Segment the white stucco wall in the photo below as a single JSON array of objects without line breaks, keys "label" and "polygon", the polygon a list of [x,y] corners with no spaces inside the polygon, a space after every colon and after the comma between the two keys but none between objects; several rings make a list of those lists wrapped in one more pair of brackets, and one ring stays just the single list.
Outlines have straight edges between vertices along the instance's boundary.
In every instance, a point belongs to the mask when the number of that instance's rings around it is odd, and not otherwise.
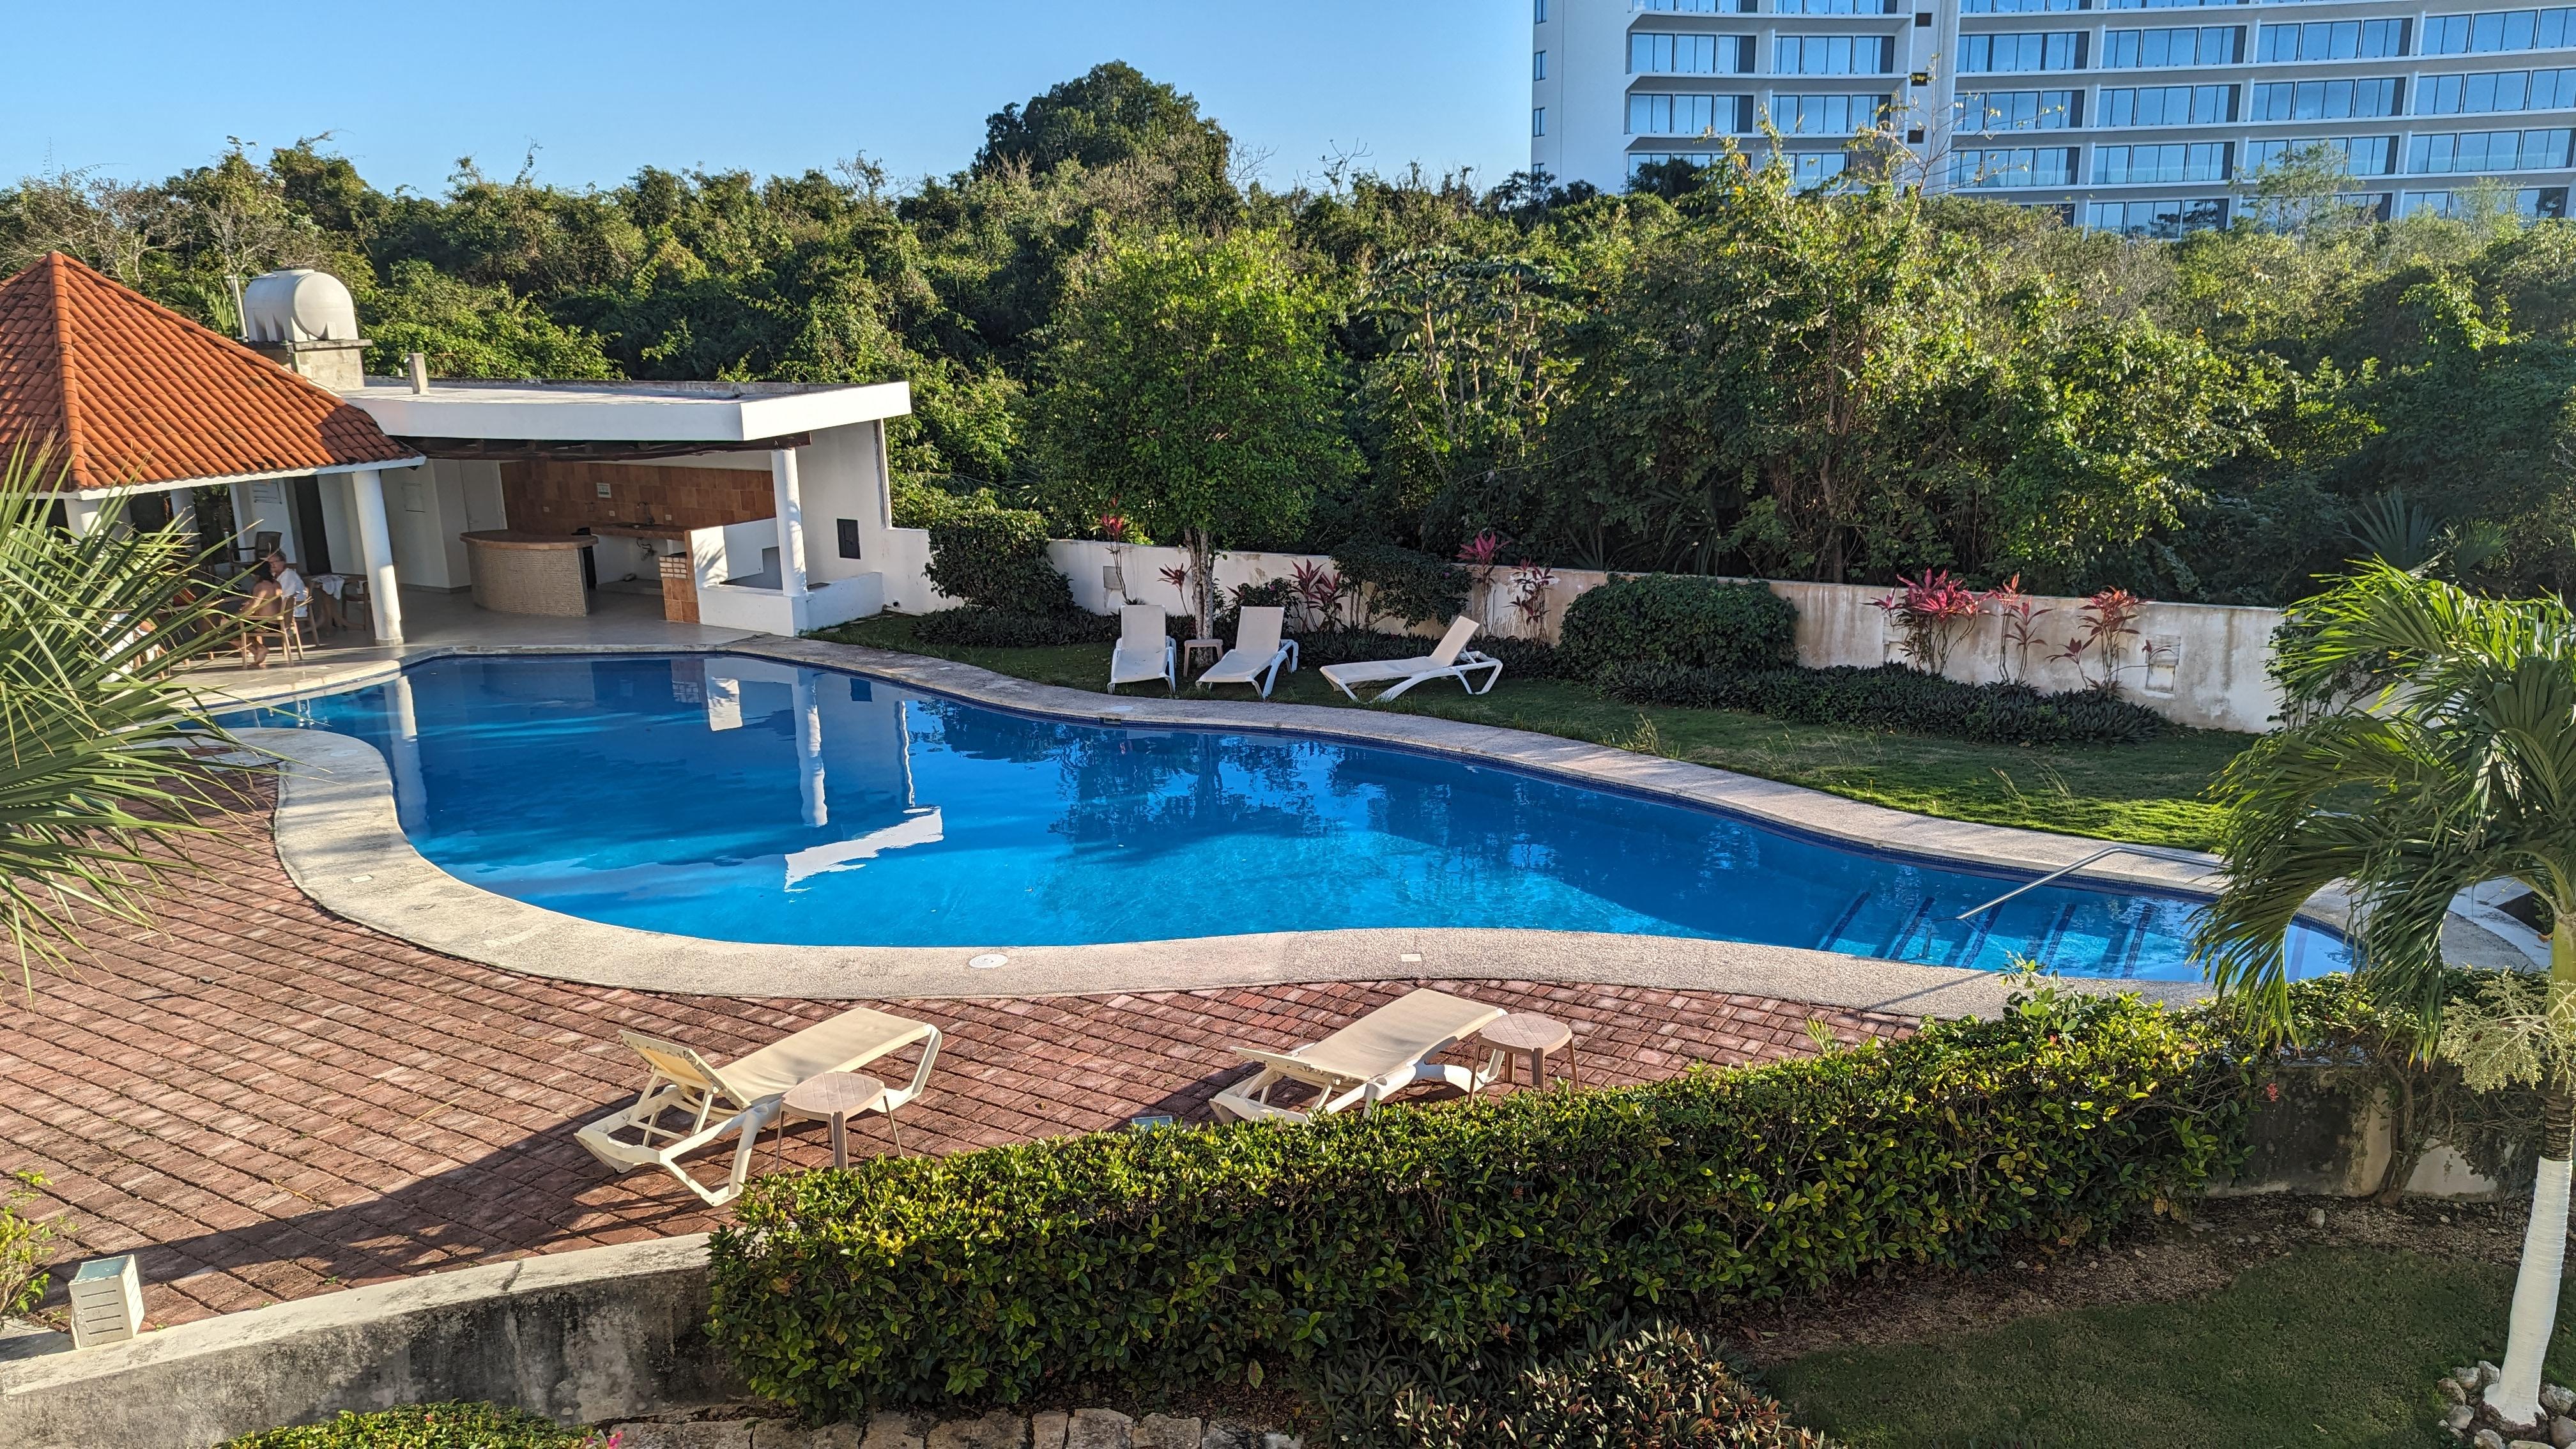
[{"label": "white stucco wall", "polygon": [[[2119,693],[2184,725],[2249,732],[2269,730],[2279,707],[2279,694],[2266,674],[2271,636],[2283,617],[2278,609],[2152,602],[2145,605],[2118,664]],[[1872,602],[1892,592],[1882,587],[1769,580],[1768,587],[1797,607],[1797,659],[1807,667],[1870,666],[1901,660],[1901,634]],[[1186,563],[1183,550],[1061,540],[1050,543],[1050,557],[1068,576],[1078,605],[1102,614],[1129,600],[1187,612],[1182,591],[1162,581],[1158,571]],[[1510,569],[1496,569],[1492,584],[1472,590],[1469,607],[1487,634],[1557,642],[1567,604],[1610,576],[1598,571],[1560,569],[1546,592],[1543,616],[1534,623],[1513,606]],[[2082,599],[2034,598],[2033,640],[2012,672],[2045,692],[2078,689],[2087,682],[2075,663],[2053,658],[2082,627]],[[2005,677],[2002,619],[1979,617],[1955,634],[1944,673],[1966,682],[1990,682]],[[1220,555],[1216,575],[1221,589],[1292,575],[1300,562],[1330,565],[1328,556],[1230,552]],[[1115,560],[1123,567],[1125,599],[1108,594],[1101,568]],[[1415,633],[1437,635],[1437,624],[1416,627]],[[2097,678],[2103,666],[2088,656],[2088,665]],[[2148,645],[2154,646],[2155,667],[2148,666]]]}]

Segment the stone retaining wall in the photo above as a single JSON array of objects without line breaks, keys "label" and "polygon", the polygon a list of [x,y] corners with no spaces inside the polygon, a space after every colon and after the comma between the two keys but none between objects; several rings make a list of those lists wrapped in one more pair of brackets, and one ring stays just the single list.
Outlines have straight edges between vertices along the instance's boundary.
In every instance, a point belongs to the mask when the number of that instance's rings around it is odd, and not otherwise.
[{"label": "stone retaining wall", "polygon": [[125,1343],[73,1353],[64,1335],[12,1340],[0,1366],[0,1445],[23,1449],[191,1449],[257,1430],[405,1403],[457,1399],[513,1404],[572,1424],[639,1415],[734,1397],[739,1387],[704,1329],[710,1303],[704,1234],[548,1255],[373,1285],[154,1331]]}]

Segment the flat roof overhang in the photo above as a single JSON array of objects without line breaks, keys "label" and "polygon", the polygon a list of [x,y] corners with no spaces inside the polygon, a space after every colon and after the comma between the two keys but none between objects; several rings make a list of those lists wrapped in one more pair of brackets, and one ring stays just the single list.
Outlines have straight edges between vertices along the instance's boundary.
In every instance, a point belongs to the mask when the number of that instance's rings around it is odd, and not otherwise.
[{"label": "flat roof overhang", "polygon": [[[590,453],[550,452],[543,456],[662,456],[800,445],[816,431],[910,414],[908,382],[846,387],[811,387],[769,384],[440,382],[419,393],[402,381],[370,379],[366,387],[342,395],[373,418],[382,430],[417,447],[435,441],[439,456],[496,457],[492,443],[533,456],[542,445],[588,444]],[[474,441],[487,445],[481,452],[453,452]]]}]

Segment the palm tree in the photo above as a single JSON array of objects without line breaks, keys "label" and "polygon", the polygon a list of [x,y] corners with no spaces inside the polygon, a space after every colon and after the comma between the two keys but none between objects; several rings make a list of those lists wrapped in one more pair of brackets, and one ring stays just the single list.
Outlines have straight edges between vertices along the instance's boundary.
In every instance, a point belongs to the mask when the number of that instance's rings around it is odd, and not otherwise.
[{"label": "palm tree", "polygon": [[203,775],[185,756],[186,746],[224,739],[176,676],[179,666],[227,642],[205,590],[190,579],[191,551],[176,526],[146,532],[124,527],[122,500],[110,500],[88,532],[75,536],[54,522],[50,490],[69,486],[45,450],[20,447],[0,461],[0,916],[28,991],[36,961],[60,965],[79,944],[74,921],[82,912],[145,925],[154,882],[186,864],[184,847],[208,802]]},{"label": "palm tree", "polygon": [[[2277,653],[2290,721],[2230,764],[2214,791],[2231,808],[2222,843],[2230,879],[2196,939],[2212,982],[2278,1030],[2289,1024],[2284,934],[2298,908],[2318,889],[2343,881],[2356,907],[2357,972],[2378,999],[2404,1008],[2419,1025],[2423,1052],[2474,1056],[2472,1083],[2518,1080],[2539,1086],[2546,1106],[2536,1182],[2501,1381],[2487,1390],[2488,1405],[2511,1424],[2538,1422],[2541,1361],[2553,1328],[2568,1220],[2576,1032],[2576,867],[2576,617],[2559,600],[2493,600],[2377,563],[2293,608]],[[2536,1003],[2502,990],[2477,993],[2503,1006],[2501,1015],[2473,1000],[2447,1002],[2439,936],[2447,906],[2459,890],[2493,880],[2519,881],[2555,911],[2549,975]]]}]

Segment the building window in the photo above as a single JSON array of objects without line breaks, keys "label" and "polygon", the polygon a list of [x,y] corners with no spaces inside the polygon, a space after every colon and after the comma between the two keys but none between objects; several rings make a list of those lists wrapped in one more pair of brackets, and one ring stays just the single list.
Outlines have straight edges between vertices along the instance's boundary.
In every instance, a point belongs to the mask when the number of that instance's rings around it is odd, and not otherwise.
[{"label": "building window", "polygon": [[1544,81],[1547,77],[1547,51],[1541,50],[1534,53],[1533,77],[1534,81]]},{"label": "building window", "polygon": [[1892,71],[1894,38],[1886,36],[1818,35],[1784,35],[1777,37],[1775,52],[1775,73],[1786,75],[1825,75],[1886,74]]},{"label": "building window", "polygon": [[2399,113],[2400,82],[2395,78],[2259,83],[2253,86],[2249,119],[2267,121],[2393,116]]},{"label": "building window", "polygon": [[2093,178],[2095,184],[2165,183],[2191,181],[2222,181],[2228,179],[2232,146],[2228,142],[2149,145],[2102,145],[2095,148]]},{"label": "building window", "polygon": [[1817,15],[1891,15],[1897,13],[1895,0],[1776,0],[1775,13]]},{"label": "building window", "polygon": [[2082,69],[2084,36],[2078,32],[2017,32],[2011,33],[1961,36],[1961,73],[2003,73]]},{"label": "building window", "polygon": [[1753,13],[1756,7],[1753,0],[1632,0],[1633,8],[1646,12],[1716,14]]},{"label": "building window", "polygon": [[2549,70],[2423,76],[2416,87],[2416,114],[2466,114],[2576,108],[2576,68]]},{"label": "building window", "polygon": [[1785,134],[1851,137],[1864,129],[1873,129],[1890,106],[1893,97],[1883,94],[1836,94],[1828,95],[1774,95],[1772,123]]},{"label": "building window", "polygon": [[2427,19],[2424,54],[2456,54],[2558,48],[2576,44],[2576,8],[2562,8],[2438,16]]},{"label": "building window", "polygon": [[1629,173],[1632,178],[1644,168],[1679,161],[1697,169],[1705,169],[1715,165],[1721,153],[1702,152],[1684,153],[1654,152],[1638,152],[1629,155]]},{"label": "building window", "polygon": [[2068,12],[2082,10],[2081,0],[1961,0],[1960,11],[1964,14],[1990,14]]},{"label": "building window", "polygon": [[1547,109],[1543,107],[1538,107],[1533,109],[1533,127],[1532,134],[1536,137],[1543,137],[1547,135]]},{"label": "building window", "polygon": [[2117,10],[2197,8],[2216,5],[2234,5],[2247,2],[2247,0],[2098,0],[2096,8]]},{"label": "building window", "polygon": [[1807,152],[1787,154],[1780,159],[1790,167],[1794,184],[1801,189],[1810,189],[1828,185],[1844,174],[1850,158],[1843,152]]},{"label": "building window", "polygon": [[2086,207],[2086,227],[2142,239],[2174,240],[2188,232],[2224,228],[2227,223],[2228,201],[2222,197],[2209,199],[2112,202],[2095,202]]},{"label": "building window", "polygon": [[2366,136],[2260,140],[2248,143],[2245,156],[2245,171],[2258,172],[2312,147],[2325,146],[2341,154],[2345,174],[2357,176],[2382,176],[2395,173],[2398,141],[2395,136]]},{"label": "building window", "polygon": [[2406,52],[2407,19],[2321,22],[2298,24],[2267,24],[2260,28],[2257,59],[2264,62],[2305,61],[2403,56]]},{"label": "building window", "polygon": [[2107,126],[2163,126],[2222,123],[2236,121],[2236,88],[2232,85],[2207,85],[2106,89],[2101,94],[2100,123]]},{"label": "building window", "polygon": [[2081,126],[2082,92],[2069,90],[1962,93],[1959,99],[1959,130],[1970,133],[1990,133],[2034,129],[2060,129]]},{"label": "building window", "polygon": [[1962,149],[1956,153],[1955,174],[1959,185],[1978,188],[2005,188],[2072,185],[2076,179],[2075,148],[2041,148]]},{"label": "building window", "polygon": [[1631,35],[1630,72],[1642,74],[1721,74],[1749,73],[1753,68],[1752,37],[1647,33]]},{"label": "building window", "polygon": [[1534,8],[1534,23],[1545,23],[1548,19],[1548,0],[1533,0]]},{"label": "building window", "polygon": [[[2533,218],[2563,218],[2567,215],[2568,187],[2522,188],[2515,193],[2516,208],[2523,216]],[[2451,216],[2460,205],[2456,193],[2445,191],[2402,193],[2396,214],[2403,216],[2419,211],[2430,211],[2438,215]]]},{"label": "building window", "polygon": [[2555,169],[2569,164],[2571,128],[2417,135],[2410,142],[2406,171],[2413,174]]},{"label": "building window", "polygon": [[1627,132],[1637,135],[1686,136],[1750,133],[1753,129],[1753,98],[1749,95],[1667,94],[1632,94],[1629,99]]},{"label": "building window", "polygon": [[[2243,26],[2209,26],[2107,31],[2104,66],[2118,68],[2206,66],[2238,63],[2242,58]],[[2267,34],[2271,29],[2294,29],[2298,27],[2266,27]]]}]

